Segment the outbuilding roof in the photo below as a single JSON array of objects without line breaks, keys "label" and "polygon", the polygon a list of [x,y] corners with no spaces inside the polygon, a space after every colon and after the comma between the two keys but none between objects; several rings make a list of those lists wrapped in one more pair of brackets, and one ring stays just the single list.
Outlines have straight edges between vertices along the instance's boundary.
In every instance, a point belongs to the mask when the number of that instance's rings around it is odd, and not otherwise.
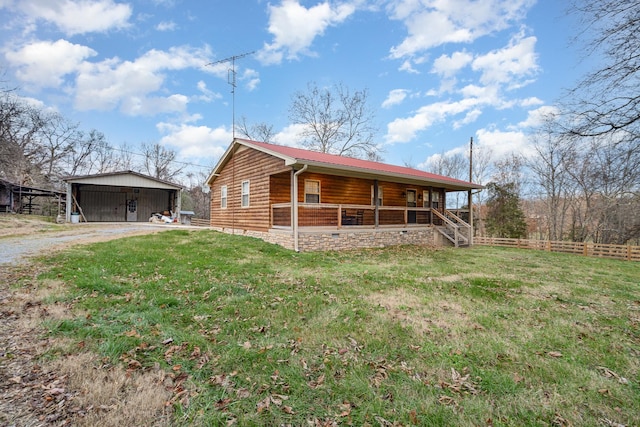
[{"label": "outbuilding roof", "polygon": [[255,149],[282,159],[287,166],[308,165],[310,171],[315,171],[337,175],[352,176],[375,179],[385,179],[397,182],[415,183],[431,185],[435,184],[440,185],[451,191],[462,191],[472,189],[483,189],[481,185],[420,170],[406,167],[371,161],[336,155],[262,142],[236,138],[219,161],[209,178],[207,183],[211,184],[222,168],[230,158],[235,146],[240,145]]},{"label": "outbuilding roof", "polygon": [[122,171],[80,176],[72,176],[64,177],[63,182],[72,183],[102,185],[125,186],[147,188],[155,188],[179,190],[184,187],[174,183],[149,176],[129,170]]}]

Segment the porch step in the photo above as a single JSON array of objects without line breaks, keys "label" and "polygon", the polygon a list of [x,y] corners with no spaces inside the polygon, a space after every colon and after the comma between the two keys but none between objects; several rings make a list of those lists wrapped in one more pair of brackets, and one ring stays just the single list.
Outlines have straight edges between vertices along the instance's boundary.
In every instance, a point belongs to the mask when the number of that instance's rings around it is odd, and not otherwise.
[{"label": "porch step", "polygon": [[468,240],[460,236],[456,245],[455,232],[449,228],[445,226],[440,226],[435,228],[447,239],[457,247],[464,247],[469,246]]}]

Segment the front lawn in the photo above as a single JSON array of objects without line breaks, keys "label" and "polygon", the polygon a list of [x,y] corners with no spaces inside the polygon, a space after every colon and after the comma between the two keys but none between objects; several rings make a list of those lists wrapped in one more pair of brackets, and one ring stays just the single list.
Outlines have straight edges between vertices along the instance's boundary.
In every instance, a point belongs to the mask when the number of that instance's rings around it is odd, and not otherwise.
[{"label": "front lawn", "polygon": [[[180,230],[83,246],[45,260],[53,268],[41,278],[41,286],[59,290],[49,295],[46,303],[69,309],[45,322],[49,335],[58,341],[46,354],[46,359],[61,362],[80,353],[97,354],[102,366],[92,366],[93,371],[119,365],[132,378],[154,371],[156,381],[147,386],[169,394],[159,403],[170,410],[173,425],[324,425],[577,426],[640,426],[640,264],[542,252],[485,247],[437,250],[413,246],[335,253],[295,253],[254,239],[211,232]],[[162,408],[144,406],[144,400],[135,406],[152,421]],[[82,416],[97,411],[87,403]],[[102,408],[105,417],[119,406]]]}]

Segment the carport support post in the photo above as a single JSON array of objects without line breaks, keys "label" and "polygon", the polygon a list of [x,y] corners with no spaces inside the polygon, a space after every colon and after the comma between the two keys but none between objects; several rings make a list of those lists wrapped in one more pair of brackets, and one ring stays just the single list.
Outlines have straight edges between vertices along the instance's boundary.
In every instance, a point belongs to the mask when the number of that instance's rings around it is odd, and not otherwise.
[{"label": "carport support post", "polygon": [[71,183],[67,183],[66,188],[66,196],[65,221],[70,223],[71,219],[71,213],[74,205],[73,198],[72,188],[73,184]]}]

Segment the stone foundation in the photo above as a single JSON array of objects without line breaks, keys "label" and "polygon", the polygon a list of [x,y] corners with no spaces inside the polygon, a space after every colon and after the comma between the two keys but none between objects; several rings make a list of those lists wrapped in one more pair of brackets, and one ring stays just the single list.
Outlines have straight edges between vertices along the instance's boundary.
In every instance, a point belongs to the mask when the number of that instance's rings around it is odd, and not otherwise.
[{"label": "stone foundation", "polygon": [[[443,243],[439,234],[430,226],[425,227],[384,229],[323,230],[319,231],[299,231],[298,247],[300,252],[343,250],[359,248],[371,248],[411,244],[437,246]],[[294,250],[294,243],[293,232],[289,230],[271,230],[264,232],[248,230],[213,227],[215,230],[231,234],[241,235],[258,238],[270,243],[277,244],[288,249]]]}]

